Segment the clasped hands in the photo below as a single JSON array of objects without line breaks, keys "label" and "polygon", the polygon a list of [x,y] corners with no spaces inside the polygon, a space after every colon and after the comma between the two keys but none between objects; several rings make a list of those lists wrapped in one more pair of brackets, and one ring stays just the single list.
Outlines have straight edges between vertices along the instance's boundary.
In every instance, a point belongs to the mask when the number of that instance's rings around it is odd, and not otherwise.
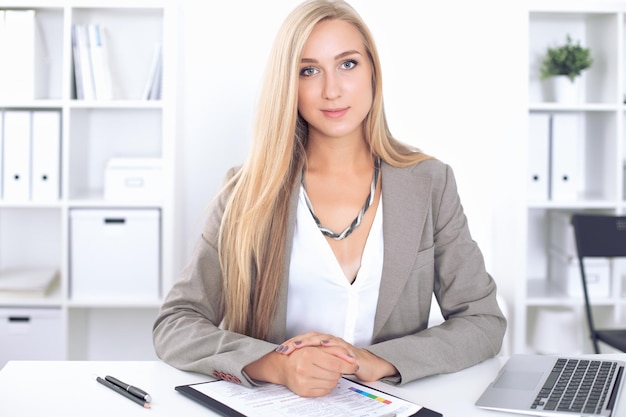
[{"label": "clasped hands", "polygon": [[362,381],[373,381],[396,373],[395,367],[388,362],[366,350],[358,348],[340,338],[315,332],[309,332],[289,339],[276,348],[275,351],[248,365],[244,369],[251,378],[284,385],[297,394],[304,397],[316,397],[328,394],[336,387],[339,380],[344,374],[354,375]]}]

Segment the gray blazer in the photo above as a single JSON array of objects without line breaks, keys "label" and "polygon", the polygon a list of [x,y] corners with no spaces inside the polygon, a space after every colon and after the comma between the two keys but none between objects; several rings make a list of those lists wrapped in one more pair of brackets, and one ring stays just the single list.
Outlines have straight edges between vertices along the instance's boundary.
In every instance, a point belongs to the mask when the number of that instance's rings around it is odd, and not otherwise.
[{"label": "gray blazer", "polygon": [[[431,159],[406,168],[398,168],[382,163],[383,232],[384,236],[384,263],[373,333],[373,344],[366,349],[392,363],[398,370],[398,376],[386,378],[386,382],[402,384],[428,375],[453,372],[470,366],[498,354],[507,324],[496,302],[496,284],[485,268],[482,254],[470,234],[451,168],[439,161]],[[292,191],[289,219],[287,250],[282,289],[278,297],[278,307],[267,342],[220,329],[224,313],[220,308],[221,274],[216,247],[216,238],[225,200],[224,195],[210,212],[202,235],[197,242],[191,259],[166,297],[154,325],[153,334],[155,348],[159,357],[175,367],[224,378],[250,386],[258,385],[242,371],[243,367],[268,353],[285,340],[287,284],[299,184]],[[433,292],[438,300],[445,322],[438,326],[427,328],[430,306]]]}]

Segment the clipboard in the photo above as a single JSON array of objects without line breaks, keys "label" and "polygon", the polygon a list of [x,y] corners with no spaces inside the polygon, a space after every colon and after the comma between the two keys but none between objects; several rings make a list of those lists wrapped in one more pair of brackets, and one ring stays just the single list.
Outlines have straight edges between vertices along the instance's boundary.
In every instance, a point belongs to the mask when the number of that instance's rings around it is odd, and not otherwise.
[{"label": "clipboard", "polygon": [[185,396],[226,417],[252,417],[269,415],[274,416],[289,416],[293,415],[306,416],[306,410],[314,414],[319,411],[319,407],[329,407],[328,415],[335,415],[345,417],[363,415],[382,417],[396,416],[395,410],[400,409],[404,416],[413,417],[444,417],[440,413],[359,383],[350,379],[342,378],[336,390],[327,396],[315,398],[303,398],[293,393],[283,386],[270,384],[261,387],[251,388],[246,387],[222,380],[218,380],[192,384],[176,386],[175,390]]}]

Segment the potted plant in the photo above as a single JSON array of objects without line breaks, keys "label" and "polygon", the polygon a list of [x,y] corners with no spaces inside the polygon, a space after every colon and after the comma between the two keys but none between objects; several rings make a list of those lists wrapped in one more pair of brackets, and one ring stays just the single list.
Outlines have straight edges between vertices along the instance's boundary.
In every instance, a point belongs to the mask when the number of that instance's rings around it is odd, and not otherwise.
[{"label": "potted plant", "polygon": [[571,94],[577,94],[578,87],[576,82],[583,71],[591,67],[593,60],[591,56],[590,49],[581,46],[579,41],[574,44],[569,34],[568,34],[564,45],[548,48],[540,69],[542,80],[552,79],[553,83],[555,99],[558,101],[566,101],[574,99]]}]

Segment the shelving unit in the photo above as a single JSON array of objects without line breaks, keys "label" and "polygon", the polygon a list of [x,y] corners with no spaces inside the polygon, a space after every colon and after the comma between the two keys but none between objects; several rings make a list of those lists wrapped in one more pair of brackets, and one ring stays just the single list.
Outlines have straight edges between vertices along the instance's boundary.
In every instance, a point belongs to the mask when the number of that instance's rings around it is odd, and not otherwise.
[{"label": "shelving unit", "polygon": [[[572,149],[579,149],[574,159],[576,167],[570,180],[575,182],[576,194],[570,198],[554,196],[548,190],[543,198],[530,191],[536,159],[546,157],[530,149],[528,156],[528,176],[526,280],[516,287],[515,333],[514,348],[515,352],[534,352],[547,353],[535,334],[545,334],[546,317],[562,321],[564,328],[552,329],[553,339],[565,334],[578,334],[572,345],[559,347],[562,352],[591,352],[586,322],[583,313],[583,298],[569,293],[557,284],[567,278],[562,272],[558,274],[552,267],[555,258],[550,256],[555,241],[563,244],[573,236],[561,233],[555,237],[555,225],[573,212],[592,212],[622,215],[626,210],[626,203],[624,170],[626,157],[625,110],[626,5],[615,2],[597,2],[529,1],[529,41],[528,46],[529,82],[529,141],[538,140],[538,129],[532,123],[545,115],[551,122],[546,129],[551,129],[549,157],[553,168],[555,159],[563,156],[563,149],[555,149],[555,120],[568,119],[577,126],[567,134]],[[590,48],[594,62],[591,68],[582,74],[580,102],[564,104],[552,102],[545,89],[547,82],[540,80],[539,68],[547,48],[562,44],[567,34],[584,46]],[[626,324],[626,268],[617,261],[610,265],[609,296],[593,297],[596,322],[604,326]],[[580,283],[579,271],[574,269],[576,282]],[[562,175],[552,171],[550,175]],[[572,263],[578,268],[575,258]]]},{"label": "shelving unit", "polygon": [[[62,329],[57,339],[40,341],[42,345],[57,344],[61,353],[48,357],[43,348],[40,359],[98,360],[152,359],[156,357],[152,348],[151,331],[152,322],[175,274],[177,246],[174,230],[175,208],[176,112],[177,8],[165,1],[146,0],[80,1],[0,1],[0,10],[35,10],[38,30],[47,52],[40,65],[48,71],[47,87],[43,98],[13,100],[0,97],[0,111],[25,110],[56,110],[61,114],[60,195],[57,201],[43,202],[28,201],[16,202],[0,198],[0,270],[11,267],[52,266],[60,271],[60,285],[45,298],[0,297],[0,316],[4,311],[28,316],[30,311],[52,312]],[[114,296],[90,298],[75,297],[72,293],[72,211],[79,210],[108,210],[114,213],[120,210],[155,211],[159,213],[158,232],[160,236],[158,264],[158,296],[130,299]],[[112,76],[115,86],[113,100],[76,100],[72,46],[72,27],[74,23],[97,23],[106,29],[107,45]],[[160,162],[163,180],[160,197],[148,200],[111,200],[104,197],[106,163],[112,157],[153,158]],[[162,99],[145,101],[142,96],[149,74],[154,46],[158,41],[162,46]],[[110,340],[117,340],[119,345],[113,346]],[[93,253],[94,261],[102,254]]]}]

